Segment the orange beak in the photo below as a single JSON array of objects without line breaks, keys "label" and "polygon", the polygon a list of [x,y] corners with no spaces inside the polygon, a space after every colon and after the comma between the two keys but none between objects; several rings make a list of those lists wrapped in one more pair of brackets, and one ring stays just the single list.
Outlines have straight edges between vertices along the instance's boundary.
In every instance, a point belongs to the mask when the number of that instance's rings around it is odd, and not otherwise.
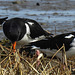
[{"label": "orange beak", "polygon": [[13,44],[13,48],[15,54],[16,51],[16,40]]}]

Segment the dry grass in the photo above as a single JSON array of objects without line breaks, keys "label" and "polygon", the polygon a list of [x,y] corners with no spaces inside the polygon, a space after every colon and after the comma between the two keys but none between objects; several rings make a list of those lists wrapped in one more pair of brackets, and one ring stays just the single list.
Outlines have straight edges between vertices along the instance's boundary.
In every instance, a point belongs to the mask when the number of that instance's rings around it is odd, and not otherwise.
[{"label": "dry grass", "polygon": [[[36,59],[35,54],[32,58],[30,57],[25,56],[27,55],[25,51],[23,51],[22,54],[20,54],[18,49],[16,52],[17,53],[13,53],[12,49],[11,44],[7,43],[10,42],[5,40],[3,42],[3,39],[0,43],[0,75],[75,75],[72,73],[75,73],[75,56],[72,57],[67,60],[65,52],[65,48],[64,45],[54,54],[52,58],[47,58],[43,56],[44,57],[41,57],[39,68],[37,65],[37,57]],[[63,50],[63,55],[64,53],[63,57],[65,58],[65,64],[63,65],[58,59],[54,59],[54,58],[56,55],[62,48]],[[65,65],[65,69],[64,67]]]}]

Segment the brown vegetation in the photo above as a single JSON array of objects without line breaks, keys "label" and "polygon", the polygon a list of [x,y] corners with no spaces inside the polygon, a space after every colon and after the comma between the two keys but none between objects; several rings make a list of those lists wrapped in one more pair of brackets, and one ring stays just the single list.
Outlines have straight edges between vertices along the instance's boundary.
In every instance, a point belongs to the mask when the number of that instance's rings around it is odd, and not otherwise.
[{"label": "brown vegetation", "polygon": [[[18,49],[16,52],[17,53],[13,53],[12,47],[10,42],[7,40],[2,40],[0,43],[0,75],[70,75],[75,73],[75,56],[73,56],[67,60],[66,56],[65,49],[64,45],[54,54],[52,58],[47,58],[43,56],[44,57],[41,57],[39,68],[37,65],[37,57],[36,59],[35,54],[32,58],[30,57],[25,56],[28,54],[24,51],[23,50],[22,54],[20,54]],[[62,49],[63,49],[64,56],[63,56],[65,59],[65,64],[63,65],[60,60],[56,59],[53,58],[57,55],[56,54]],[[64,67],[65,65],[65,69]]]}]

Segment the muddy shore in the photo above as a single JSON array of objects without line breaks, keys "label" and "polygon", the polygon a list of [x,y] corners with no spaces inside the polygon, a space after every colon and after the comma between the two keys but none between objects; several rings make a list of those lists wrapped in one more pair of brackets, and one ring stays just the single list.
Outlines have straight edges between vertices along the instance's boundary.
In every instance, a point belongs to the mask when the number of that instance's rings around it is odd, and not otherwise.
[{"label": "muddy shore", "polygon": [[[75,1],[73,0],[35,0],[37,1],[33,0],[10,0],[12,1],[8,0],[0,0],[0,17],[4,17],[8,16],[9,17],[8,19],[15,17],[29,18],[35,20],[41,24],[41,25],[44,29],[49,31],[53,33],[54,35],[55,33],[55,29],[56,31],[56,35],[58,34],[70,32],[75,31]],[[4,36],[2,32],[2,29],[0,29],[0,32],[1,36]]]}]

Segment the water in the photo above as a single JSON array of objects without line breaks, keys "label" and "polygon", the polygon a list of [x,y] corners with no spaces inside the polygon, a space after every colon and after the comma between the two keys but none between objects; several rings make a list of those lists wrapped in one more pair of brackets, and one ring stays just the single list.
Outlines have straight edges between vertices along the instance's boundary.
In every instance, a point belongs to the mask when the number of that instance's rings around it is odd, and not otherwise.
[{"label": "water", "polygon": [[[75,11],[74,7],[75,1],[73,0],[65,0],[67,1],[63,0],[56,0],[58,1],[54,0],[35,0],[37,1],[33,0],[27,0],[24,2],[22,2],[23,0],[20,2],[22,3],[17,4],[13,4],[12,1],[16,1],[17,0],[11,0],[11,1],[9,0],[0,0],[0,15],[1,19],[3,17],[7,17],[8,15],[8,19],[15,17],[29,18],[35,20],[40,23],[42,23],[42,25],[41,25],[44,29],[49,31],[53,33],[54,35],[55,33],[55,26],[56,28],[56,34],[58,34],[70,32],[75,31]],[[2,29],[0,29],[0,34],[3,34]],[[40,6],[37,6],[36,3],[39,2]],[[5,35],[1,35],[2,37]]]}]

